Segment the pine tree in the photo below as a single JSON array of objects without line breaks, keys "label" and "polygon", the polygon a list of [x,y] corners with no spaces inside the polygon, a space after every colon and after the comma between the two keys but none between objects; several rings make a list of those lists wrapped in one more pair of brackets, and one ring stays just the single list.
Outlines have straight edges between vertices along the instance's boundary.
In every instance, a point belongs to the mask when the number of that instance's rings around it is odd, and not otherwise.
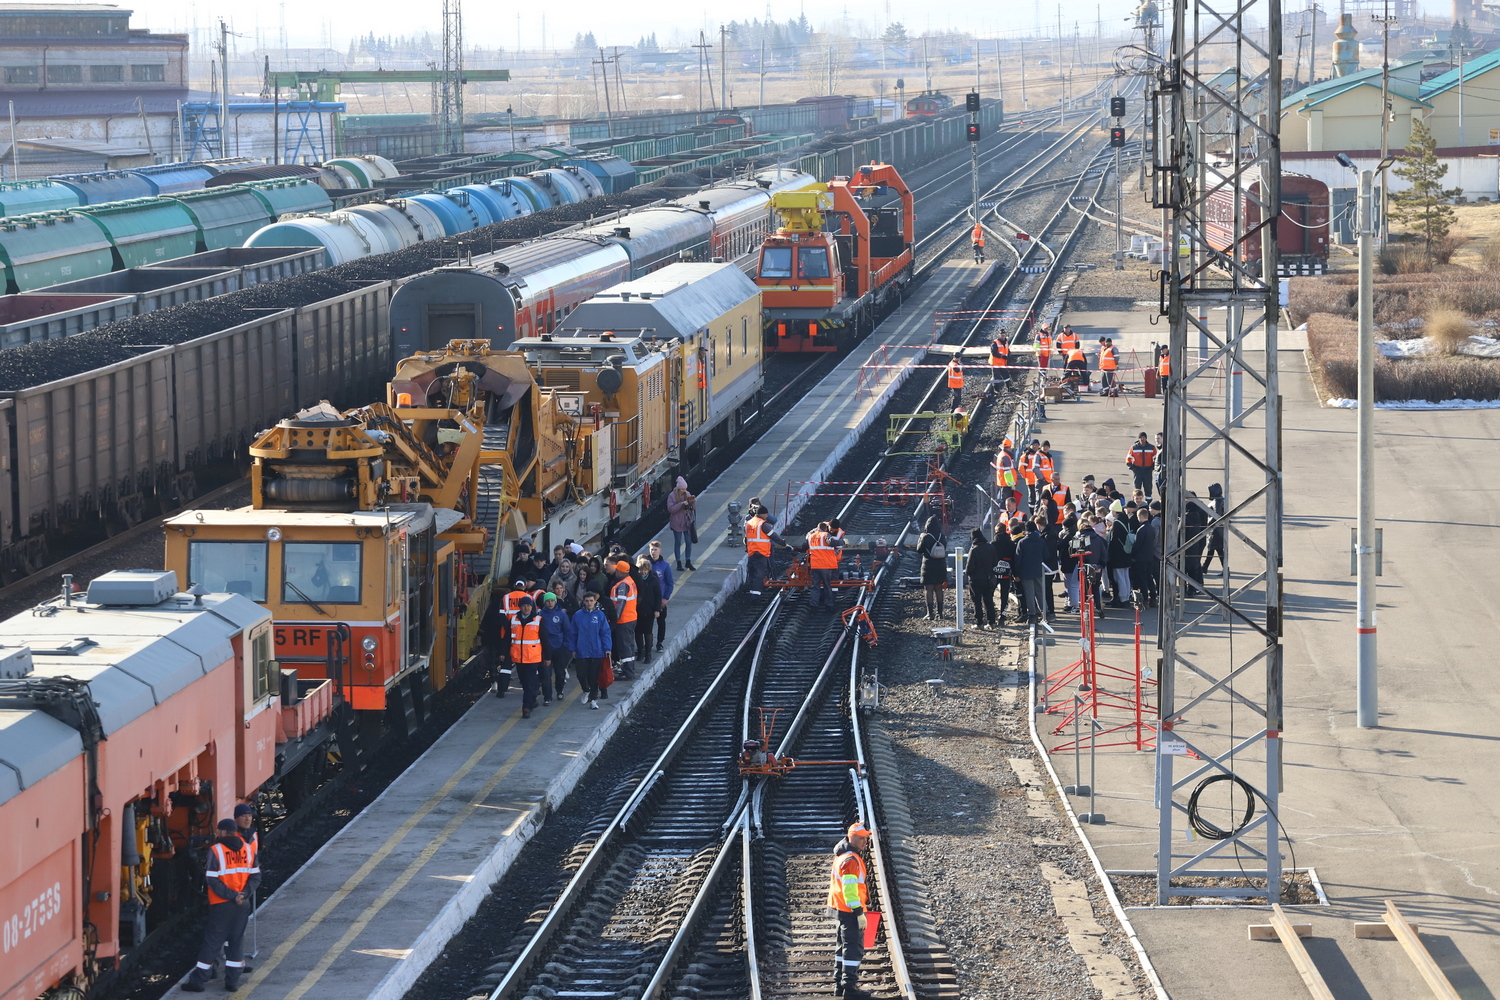
[{"label": "pine tree", "polygon": [[1446,238],[1457,217],[1449,202],[1462,194],[1462,188],[1442,189],[1441,181],[1448,171],[1448,165],[1440,163],[1436,155],[1436,140],[1424,121],[1414,116],[1411,137],[1407,143],[1405,153],[1392,169],[1393,173],[1410,185],[1409,190],[1390,193],[1391,215],[1396,221],[1412,226],[1422,238],[1426,253],[1431,256],[1434,243]]}]

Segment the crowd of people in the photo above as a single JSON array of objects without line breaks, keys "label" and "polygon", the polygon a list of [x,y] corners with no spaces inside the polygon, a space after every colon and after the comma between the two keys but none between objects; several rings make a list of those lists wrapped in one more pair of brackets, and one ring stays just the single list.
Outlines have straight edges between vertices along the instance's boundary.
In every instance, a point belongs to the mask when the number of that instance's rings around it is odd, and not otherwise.
[{"label": "crowd of people", "polygon": [[[1123,459],[1132,477],[1128,493],[1112,479],[1085,475],[1077,492],[1066,485],[1049,441],[1032,440],[1019,449],[1007,438],[992,464],[995,471],[994,532],[975,527],[969,535],[964,579],[973,607],[973,625],[979,629],[1002,628],[1010,615],[1017,624],[1056,620],[1058,599],[1063,601],[1062,613],[1078,613],[1087,599],[1100,616],[1107,610],[1155,606],[1159,596],[1162,549],[1163,503],[1152,494],[1160,489],[1160,433],[1154,442],[1142,431]],[[1213,484],[1206,503],[1190,493],[1183,515],[1189,539],[1186,564],[1196,586],[1214,557],[1224,563],[1225,529],[1212,524],[1226,512],[1221,485]],[[928,619],[946,617],[943,595],[949,579],[947,556],[952,546],[936,518],[930,519],[917,543]]]},{"label": "crowd of people", "polygon": [[695,497],[680,476],[668,501],[669,523],[675,542],[675,563],[666,559],[662,543],[653,539],[645,551],[633,557],[615,542],[594,553],[568,538],[549,553],[535,549],[526,538],[516,542],[508,581],[496,581],[480,635],[492,661],[493,691],[504,698],[513,680],[521,685],[523,719],[541,707],[563,702],[570,675],[578,682],[581,704],[596,710],[616,680],[634,680],[636,668],[665,650],[668,607],[676,586],[676,574],[691,568]]}]

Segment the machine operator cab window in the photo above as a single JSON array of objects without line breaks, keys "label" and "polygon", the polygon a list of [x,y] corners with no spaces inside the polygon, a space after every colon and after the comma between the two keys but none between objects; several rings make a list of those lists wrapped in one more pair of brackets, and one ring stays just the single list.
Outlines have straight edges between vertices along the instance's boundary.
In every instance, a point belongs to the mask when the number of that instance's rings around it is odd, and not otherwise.
[{"label": "machine operator cab window", "polygon": [[805,279],[826,279],[830,277],[830,269],[827,247],[801,247],[797,253],[797,277]]},{"label": "machine operator cab window", "polygon": [[760,271],[760,277],[773,279],[792,277],[792,264],[793,252],[791,247],[765,247],[762,252]]},{"label": "machine operator cab window", "polygon": [[336,543],[288,541],[284,543],[282,604],[361,604],[361,544],[357,542],[342,542]]}]

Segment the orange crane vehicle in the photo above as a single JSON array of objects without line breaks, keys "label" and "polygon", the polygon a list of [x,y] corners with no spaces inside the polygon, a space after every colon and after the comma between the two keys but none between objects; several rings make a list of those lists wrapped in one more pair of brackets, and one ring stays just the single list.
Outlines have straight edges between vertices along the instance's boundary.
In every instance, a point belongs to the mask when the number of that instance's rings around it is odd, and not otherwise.
[{"label": "orange crane vehicle", "polygon": [[882,315],[901,300],[913,275],[914,200],[911,191],[894,167],[885,163],[860,166],[853,177],[835,177],[831,182],[796,191],[778,192],[771,201],[782,222],[776,233],[763,240],[755,281],[761,288],[767,350],[790,352],[834,351],[848,347],[868,333]]}]

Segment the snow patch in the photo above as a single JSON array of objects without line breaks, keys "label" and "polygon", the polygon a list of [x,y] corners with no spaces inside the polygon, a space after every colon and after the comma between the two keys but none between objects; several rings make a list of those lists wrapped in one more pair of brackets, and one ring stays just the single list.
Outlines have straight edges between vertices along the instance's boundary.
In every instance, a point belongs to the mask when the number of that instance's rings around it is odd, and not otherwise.
[{"label": "snow patch", "polygon": [[[1451,400],[1441,401],[1419,400],[1377,401],[1374,409],[1397,410],[1469,410],[1500,409],[1500,400]],[[1333,408],[1355,409],[1358,405],[1357,400],[1345,398],[1329,398],[1324,405]]]}]

